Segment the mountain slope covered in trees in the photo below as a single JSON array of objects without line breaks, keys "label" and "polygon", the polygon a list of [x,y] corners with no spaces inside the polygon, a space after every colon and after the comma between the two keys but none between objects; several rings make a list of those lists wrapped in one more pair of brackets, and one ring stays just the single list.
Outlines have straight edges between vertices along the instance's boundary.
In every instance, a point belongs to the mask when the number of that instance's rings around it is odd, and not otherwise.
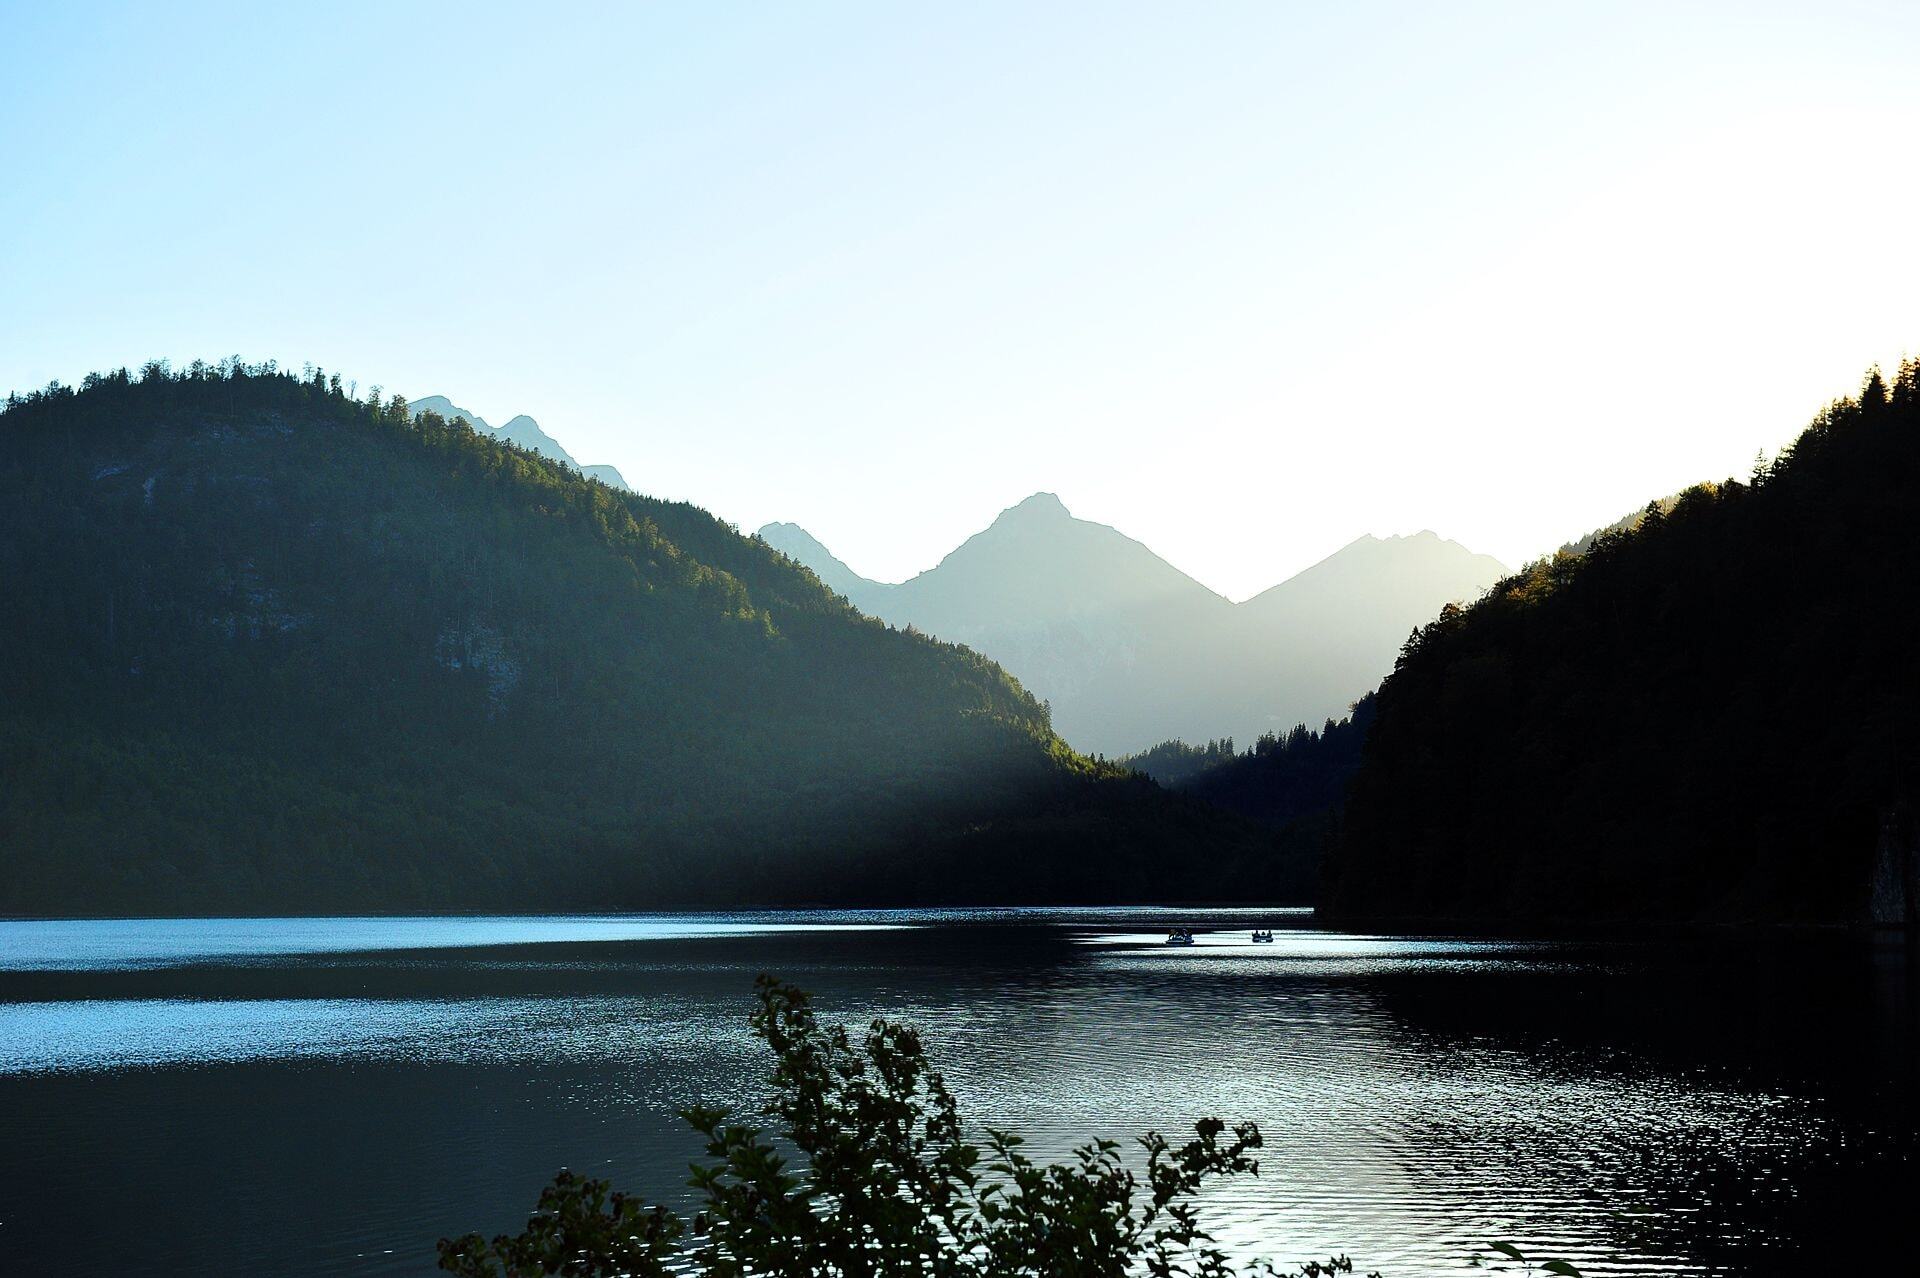
[{"label": "mountain slope covered in trees", "polygon": [[1627,529],[1598,534],[1585,554],[1561,554],[1505,581],[1474,607],[1448,609],[1412,639],[1381,690],[1338,851],[1329,866],[1326,910],[1336,918],[1438,916],[1516,923],[1577,919],[1787,919],[1839,921],[1860,917],[1881,815],[1920,796],[1920,521],[1920,364],[1906,363],[1889,385],[1876,371],[1859,397],[1834,404],[1751,482],[1701,486],[1651,508]]},{"label": "mountain slope covered in trees", "polygon": [[785,558],[696,508],[617,492],[562,465],[394,401],[361,403],[321,376],[201,364],[174,376],[158,365],[10,400],[0,420],[0,653],[0,912],[53,913],[615,908],[698,902],[1134,899],[1298,895],[1264,836],[1070,749],[1050,730],[1044,708],[989,660],[861,617]]},{"label": "mountain slope covered in trees", "polygon": [[1236,752],[1232,739],[1218,739],[1196,747],[1174,739],[1118,761],[1151,777],[1167,788],[1272,829],[1280,858],[1313,887],[1311,895],[1318,896],[1320,875],[1328,851],[1339,835],[1344,807],[1373,716],[1374,697],[1370,694],[1356,703],[1347,719],[1329,720],[1317,731],[1300,724],[1286,734],[1265,734],[1244,752]]},{"label": "mountain slope covered in trees", "polygon": [[1363,744],[1372,721],[1374,699],[1371,694],[1357,702],[1348,718],[1326,721],[1318,731],[1299,724],[1287,734],[1265,734],[1244,752],[1236,752],[1232,739],[1218,739],[1196,747],[1173,739],[1117,762],[1147,774],[1169,789],[1189,793],[1266,825],[1283,827],[1305,818],[1330,817],[1344,806],[1347,788],[1359,767]]}]

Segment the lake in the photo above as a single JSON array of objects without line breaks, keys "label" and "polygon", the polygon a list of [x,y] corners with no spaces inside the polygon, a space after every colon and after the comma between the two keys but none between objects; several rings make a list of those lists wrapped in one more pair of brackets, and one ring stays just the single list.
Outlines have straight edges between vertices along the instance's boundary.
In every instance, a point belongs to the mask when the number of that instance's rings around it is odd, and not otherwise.
[{"label": "lake", "polygon": [[[543,1183],[563,1164],[678,1203],[697,1143],[673,1115],[690,1102],[753,1105],[767,1061],[744,1027],[756,973],[771,972],[812,990],[824,1015],[858,1024],[883,1013],[920,1025],[970,1121],[1015,1129],[1049,1157],[1093,1136],[1178,1131],[1203,1114],[1258,1121],[1267,1137],[1261,1175],[1208,1193],[1208,1216],[1228,1250],[1294,1262],[1340,1250],[1391,1275],[1460,1274],[1492,1238],[1573,1260],[1590,1274],[1786,1273],[1821,1256],[1855,1262],[1898,1252],[1919,1187],[1913,959],[1902,946],[1842,935],[1720,935],[1570,942],[1350,935],[1286,912],[1084,909],[504,918],[0,921],[0,1249],[16,1271],[73,1274],[428,1274],[440,1235],[519,1228]],[[1161,943],[1174,923],[1200,932],[1191,950]],[[1247,942],[1256,922],[1279,928],[1274,945]]]}]

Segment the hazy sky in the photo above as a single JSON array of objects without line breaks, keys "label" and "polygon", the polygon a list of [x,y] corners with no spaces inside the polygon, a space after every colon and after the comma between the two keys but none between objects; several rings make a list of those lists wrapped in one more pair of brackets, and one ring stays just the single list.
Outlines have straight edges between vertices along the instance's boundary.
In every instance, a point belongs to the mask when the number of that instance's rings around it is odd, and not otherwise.
[{"label": "hazy sky", "polygon": [[1433,530],[1515,563],[1691,481],[1745,471],[1874,363],[1920,346],[1920,5],[1186,4],[717,4],[485,6],[0,5],[0,390],[158,356],[307,360],[415,397],[441,392],[497,422],[529,412],[585,462],[614,462],[641,491],[696,501],[749,529],[774,518],[800,522],[868,576],[909,576],[1032,490],[1056,490],[1077,514],[1118,526],[1233,598],[1264,588],[1358,535]]}]

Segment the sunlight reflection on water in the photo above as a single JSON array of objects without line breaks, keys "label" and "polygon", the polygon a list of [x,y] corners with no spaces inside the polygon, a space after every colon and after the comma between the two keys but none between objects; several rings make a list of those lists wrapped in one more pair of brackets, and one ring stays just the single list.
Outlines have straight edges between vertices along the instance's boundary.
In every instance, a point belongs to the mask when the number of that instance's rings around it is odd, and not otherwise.
[{"label": "sunlight reflection on water", "polygon": [[[1397,1275],[1458,1272],[1487,1238],[1520,1238],[1596,1273],[1703,1273],[1790,1253],[1807,1235],[1800,1191],[1823,1175],[1907,1176],[1912,1115],[1782,1032],[1821,1033],[1809,1016],[1858,1017],[1873,992],[1851,960],[1814,956],[1757,979],[1752,956],[1635,945],[1575,945],[1333,934],[1272,913],[1084,910],[540,919],[268,920],[0,924],[0,1166],[24,1206],[0,1224],[29,1261],[51,1258],[17,1222],[48,1222],[65,1273],[113,1273],[130,1240],[67,1216],[96,1195],[127,1195],[127,1234],[168,1240],[160,1272],[427,1273],[439,1232],[512,1225],[561,1161],[674,1197],[697,1146],[671,1115],[684,1104],[753,1104],[765,1061],[743,1024],[754,972],[776,970],[815,992],[826,1015],[856,1025],[883,1014],[919,1024],[971,1120],[1020,1130],[1039,1156],[1058,1157],[1092,1136],[1180,1130],[1203,1113],[1258,1120],[1268,1139],[1262,1177],[1221,1186],[1208,1197],[1223,1244],[1293,1262],[1336,1249]],[[273,1220],[286,1202],[300,1201],[311,1245],[290,1261]],[[1791,994],[1800,979],[1829,998],[1852,981],[1860,996],[1830,1009]],[[1907,1043],[1905,1012],[1882,1027],[1888,1052]],[[1194,926],[1199,945],[1169,950],[1166,926]],[[1253,923],[1278,926],[1274,944],[1249,942]]]},{"label": "sunlight reflection on water", "polygon": [[329,953],[492,947],[560,942],[580,943],[742,937],[788,931],[873,929],[904,925],[871,913],[858,915],[823,912],[819,917],[769,914],[669,915],[274,918],[54,920],[0,920],[0,970],[80,970],[134,966],[160,966]]}]

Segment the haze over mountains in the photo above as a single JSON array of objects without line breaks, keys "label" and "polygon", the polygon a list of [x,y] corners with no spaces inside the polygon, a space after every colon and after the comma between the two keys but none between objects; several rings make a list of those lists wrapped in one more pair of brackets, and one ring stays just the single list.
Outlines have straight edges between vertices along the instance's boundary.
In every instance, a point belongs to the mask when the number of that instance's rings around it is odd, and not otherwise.
[{"label": "haze over mountains", "polygon": [[433,395],[409,403],[410,411],[415,418],[426,412],[436,413],[449,421],[463,416],[479,432],[565,463],[586,475],[623,491],[632,490],[615,466],[605,464],[583,465],[541,428],[536,420],[525,414],[518,415],[500,427],[494,427],[479,415],[455,405],[445,396]]},{"label": "haze over mountains", "polygon": [[1146,546],[1111,527],[1074,518],[1056,495],[1041,492],[1010,508],[932,568],[897,586],[862,578],[795,523],[768,524],[758,534],[869,615],[974,648],[998,662],[1052,706],[1054,726],[1075,747],[1111,755],[1135,752],[1166,739],[1207,740],[1229,735],[1247,744],[1261,735],[1340,716],[1387,674],[1409,634],[1450,602],[1470,601],[1509,572],[1500,562],[1427,532],[1383,539],[1365,536],[1278,586],[1236,605],[1166,562]]}]

